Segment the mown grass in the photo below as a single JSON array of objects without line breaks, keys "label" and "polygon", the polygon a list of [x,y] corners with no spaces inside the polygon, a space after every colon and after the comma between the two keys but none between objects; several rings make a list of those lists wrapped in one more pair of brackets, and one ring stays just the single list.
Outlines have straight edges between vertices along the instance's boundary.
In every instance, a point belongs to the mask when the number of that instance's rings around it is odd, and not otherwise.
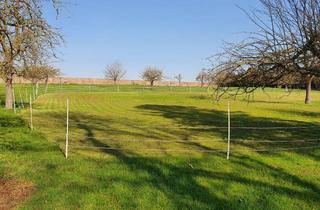
[{"label": "mown grass", "polygon": [[[259,90],[255,95],[255,102],[248,103],[240,98],[231,102],[232,127],[278,127],[280,128],[267,130],[231,128],[231,139],[247,141],[231,141],[231,159],[226,161],[227,113],[227,99],[216,103],[205,90],[197,91],[178,91],[155,89],[148,91],[136,91],[136,87],[126,86],[117,91],[107,91],[101,86],[95,91],[80,86],[59,91],[58,86],[54,86],[48,94],[40,95],[34,103],[34,132],[28,129],[28,111],[18,109],[17,116],[1,108],[0,167],[0,176],[7,178],[18,178],[32,181],[36,188],[34,194],[19,208],[26,209],[210,209],[318,209],[320,202],[320,158],[319,140],[320,116],[319,112],[320,96],[319,92],[313,91],[313,105],[303,105],[303,91],[295,91],[286,97],[280,97],[286,94],[282,89],[268,89],[268,96]],[[66,98],[70,99],[70,157],[66,160],[63,155],[65,134]],[[310,148],[284,151],[278,149],[308,147]],[[307,143],[295,140],[312,140]],[[282,129],[279,127],[290,127],[296,129]]]}]

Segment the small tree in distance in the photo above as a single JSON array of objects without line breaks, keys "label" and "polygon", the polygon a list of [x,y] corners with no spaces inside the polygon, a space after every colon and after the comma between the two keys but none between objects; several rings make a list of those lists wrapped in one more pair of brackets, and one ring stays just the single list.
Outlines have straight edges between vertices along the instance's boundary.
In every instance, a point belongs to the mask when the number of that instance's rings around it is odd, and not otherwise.
[{"label": "small tree in distance", "polygon": [[112,80],[114,80],[113,81],[115,85],[117,81],[121,79],[125,76],[126,72],[123,68],[121,63],[119,62],[115,62],[107,66],[104,72],[105,76],[105,78]]},{"label": "small tree in distance", "polygon": [[45,68],[44,67],[43,72],[45,79],[45,93],[47,93],[48,87],[48,82],[49,78],[57,77],[61,75],[61,73],[60,69],[55,68],[50,66],[44,66]]},{"label": "small tree in distance", "polygon": [[183,75],[179,74],[174,77],[178,82],[180,87],[182,80],[182,76]]},{"label": "small tree in distance", "polygon": [[208,81],[209,77],[208,79],[209,75],[208,74],[205,70],[201,70],[198,75],[197,74],[196,81],[197,81],[201,83],[201,87],[203,87],[205,82]]},{"label": "small tree in distance", "polygon": [[157,81],[161,81],[163,78],[163,71],[155,67],[148,67],[146,68],[145,68],[142,74],[142,79],[143,79],[150,82],[150,84],[153,88],[154,85],[154,82]]},{"label": "small tree in distance", "polygon": [[30,81],[36,88],[36,96],[38,93],[38,85],[41,80],[45,80],[45,92],[47,92],[49,78],[58,76],[61,74],[59,69],[57,69],[51,66],[45,65],[30,65],[32,66],[25,67],[22,72],[22,77]]}]

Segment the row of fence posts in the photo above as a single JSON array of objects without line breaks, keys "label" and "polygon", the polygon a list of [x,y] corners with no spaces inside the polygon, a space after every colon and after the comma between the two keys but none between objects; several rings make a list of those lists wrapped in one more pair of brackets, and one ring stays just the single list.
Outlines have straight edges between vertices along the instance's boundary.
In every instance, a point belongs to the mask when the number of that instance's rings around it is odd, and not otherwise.
[{"label": "row of fence posts", "polygon": [[[67,109],[66,126],[66,135],[65,152],[65,157],[68,158],[68,153],[69,137],[69,99],[67,99]],[[31,130],[33,130],[34,129],[33,124],[33,115],[32,98],[30,94],[29,103],[29,108],[30,120],[29,125]]]},{"label": "row of fence posts", "polygon": [[[13,110],[16,115],[17,111],[17,106],[16,95],[14,89],[12,91],[12,97],[13,101],[12,99]],[[31,107],[32,99],[35,100],[38,95],[38,91],[37,89],[39,88],[36,88],[36,91],[33,85],[32,88],[32,96],[30,93],[29,102]],[[20,107],[24,109],[25,108],[20,89],[19,90],[20,106]],[[28,102],[28,94],[26,91],[26,102]]]},{"label": "row of fence posts", "polygon": [[[65,157],[68,158],[68,154],[69,138],[69,110],[70,112],[69,97],[66,102],[66,127],[65,146]],[[228,107],[227,111],[228,119],[228,125],[227,144],[227,158],[229,161],[230,153],[230,149],[231,131],[231,121],[230,106],[230,102],[228,102]],[[30,94],[29,104],[30,120],[29,125],[31,130],[35,129],[34,128],[33,125],[33,115],[32,98]]]},{"label": "row of fence posts", "polygon": [[[37,92],[36,94],[35,90],[33,85],[32,90],[32,96],[30,93],[29,100],[29,107],[30,119],[29,126],[32,131],[34,129],[33,122],[33,105],[32,107],[33,100],[35,100]],[[66,139],[65,146],[65,157],[68,158],[68,154],[69,138],[69,99],[67,99],[67,109],[66,128],[66,136],[65,141]],[[228,101],[228,142],[227,159],[229,159],[230,149],[230,104]],[[13,105],[14,113],[16,113],[16,105],[15,94],[14,89],[12,93],[13,95]],[[21,91],[20,94],[20,98],[21,106],[24,107],[23,101],[21,95]],[[120,89],[119,85],[118,84],[117,90],[119,93]],[[189,89],[190,90],[191,90],[190,86]],[[91,91],[91,86],[90,89]],[[27,93],[26,96],[27,98]]]},{"label": "row of fence posts", "polygon": [[[69,98],[67,98],[66,105],[66,128],[65,145],[65,156],[66,160],[68,158],[69,140],[69,113],[70,109],[69,104]],[[229,160],[230,155],[230,151],[231,125],[231,120],[230,107],[230,103],[228,100],[228,107],[227,111],[228,119],[228,127],[227,144],[227,160]],[[31,97],[30,100],[30,125],[31,129],[33,129],[32,122],[32,108]]]}]

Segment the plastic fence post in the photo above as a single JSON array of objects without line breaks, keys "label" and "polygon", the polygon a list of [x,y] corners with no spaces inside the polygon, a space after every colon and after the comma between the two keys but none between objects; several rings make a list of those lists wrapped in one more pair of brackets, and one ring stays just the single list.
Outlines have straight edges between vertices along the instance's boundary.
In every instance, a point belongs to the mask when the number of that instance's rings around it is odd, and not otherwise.
[{"label": "plastic fence post", "polygon": [[33,130],[33,119],[32,104],[32,98],[30,94],[29,104],[30,116],[30,129]]},{"label": "plastic fence post", "polygon": [[66,125],[66,135],[65,150],[65,156],[67,160],[68,157],[68,151],[69,135],[69,99],[67,99],[67,110]]},{"label": "plastic fence post", "polygon": [[230,115],[230,103],[228,100],[228,140],[227,155],[227,160],[229,160],[230,152],[230,142],[231,130],[230,126],[231,128],[231,124],[230,120],[231,122]]},{"label": "plastic fence post", "polygon": [[13,88],[12,92],[13,102],[13,106],[14,112],[16,115],[16,103],[14,90]]}]

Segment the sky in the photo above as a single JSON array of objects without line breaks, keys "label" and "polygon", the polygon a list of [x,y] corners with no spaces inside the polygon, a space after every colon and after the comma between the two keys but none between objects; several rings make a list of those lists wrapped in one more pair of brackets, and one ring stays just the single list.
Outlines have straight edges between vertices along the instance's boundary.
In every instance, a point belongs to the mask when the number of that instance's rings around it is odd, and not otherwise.
[{"label": "sky", "polygon": [[103,71],[108,64],[119,61],[127,72],[125,79],[139,79],[144,68],[149,66],[161,68],[167,79],[173,79],[175,75],[181,74],[184,81],[194,81],[196,76],[201,69],[209,67],[208,57],[220,51],[223,45],[223,41],[240,41],[244,36],[243,32],[255,31],[255,27],[239,7],[246,9],[252,7],[259,7],[258,0],[66,0],[61,13],[58,18],[52,9],[46,8],[45,14],[51,24],[59,28],[64,36],[66,43],[57,49],[61,59],[53,64],[60,69],[65,76],[104,78]]}]

